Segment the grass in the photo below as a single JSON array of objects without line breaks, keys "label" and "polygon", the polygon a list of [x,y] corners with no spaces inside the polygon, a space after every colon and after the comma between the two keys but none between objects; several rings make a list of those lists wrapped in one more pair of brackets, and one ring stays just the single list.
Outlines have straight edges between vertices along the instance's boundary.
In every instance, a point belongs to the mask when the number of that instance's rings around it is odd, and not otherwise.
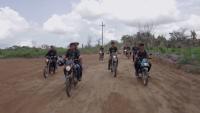
[{"label": "grass", "polygon": [[[168,55],[173,54],[180,56],[179,63],[182,64],[191,64],[200,65],[200,47],[192,48],[163,48],[159,47],[161,48],[150,48],[149,51],[156,52],[158,52],[164,55]],[[46,49],[37,48],[23,47],[13,46],[15,47],[4,49],[0,49],[0,58],[14,58],[18,57],[27,58],[40,57],[44,57],[48,50]],[[91,54],[98,53],[99,47],[97,46],[95,47],[91,47],[81,48],[80,50],[82,54]],[[56,48],[58,55],[64,55],[66,51],[66,48]],[[108,50],[109,46],[108,44],[106,47],[105,45],[105,51]],[[117,48],[120,48],[120,44],[119,47]]]},{"label": "grass", "polygon": [[179,59],[179,63],[184,64],[193,64],[200,65],[200,47],[195,47],[197,48],[150,48],[149,50],[153,52],[158,52],[162,54],[173,54],[177,55],[181,57],[181,59]]},{"label": "grass", "polygon": [[[0,58],[27,58],[40,57],[44,57],[48,50],[46,49],[37,48],[23,47],[11,47],[13,48],[1,49],[0,50]],[[98,47],[92,47],[90,48],[86,48],[80,49],[81,53],[84,54],[90,54],[97,53],[98,51]],[[67,49],[65,48],[56,48],[58,55],[63,55],[65,54]]]}]

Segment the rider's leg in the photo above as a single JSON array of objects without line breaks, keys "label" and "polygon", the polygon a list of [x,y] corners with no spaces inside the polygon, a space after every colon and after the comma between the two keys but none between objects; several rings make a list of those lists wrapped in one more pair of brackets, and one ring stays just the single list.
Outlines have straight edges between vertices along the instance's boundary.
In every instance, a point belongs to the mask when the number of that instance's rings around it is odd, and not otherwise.
[{"label": "rider's leg", "polygon": [[80,81],[82,78],[82,73],[83,69],[81,64],[79,64],[80,68]]},{"label": "rider's leg", "polygon": [[111,61],[111,57],[110,56],[108,63],[108,70],[110,70]]},{"label": "rider's leg", "polygon": [[57,60],[53,61],[53,68],[54,68],[53,72],[55,73],[55,72],[57,68],[57,61],[55,61]]},{"label": "rider's leg", "polygon": [[151,65],[152,66],[151,62],[149,62],[149,66],[148,73],[151,69]]},{"label": "rider's leg", "polygon": [[137,75],[138,77],[139,70],[138,61],[136,60],[134,64],[135,68],[136,77]]}]

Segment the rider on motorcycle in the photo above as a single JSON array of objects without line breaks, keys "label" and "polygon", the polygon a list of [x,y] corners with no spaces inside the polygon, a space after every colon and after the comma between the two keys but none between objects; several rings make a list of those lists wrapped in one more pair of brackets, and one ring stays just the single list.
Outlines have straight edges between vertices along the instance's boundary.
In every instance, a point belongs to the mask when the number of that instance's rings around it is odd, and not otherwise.
[{"label": "rider on motorcycle", "polygon": [[127,49],[129,52],[131,50],[130,46],[127,46],[126,50]]},{"label": "rider on motorcycle", "polygon": [[125,51],[127,50],[127,46],[126,44],[123,48],[123,52],[124,56],[126,54]]},{"label": "rider on motorcycle", "polygon": [[[144,44],[143,43],[139,44],[139,50],[137,51],[135,59],[136,59],[135,62],[134,66],[135,65],[136,76],[140,75],[139,74],[140,63],[142,59],[143,60],[145,58],[149,59],[147,58],[149,58],[148,54],[144,48]],[[150,66],[148,71],[150,71],[151,67],[151,63],[149,61]]]},{"label": "rider on motorcycle", "polygon": [[82,66],[81,62],[80,51],[79,52],[77,45],[78,47],[78,43],[70,43],[70,47],[67,51],[65,55],[65,59],[71,59],[76,61],[74,63],[79,65],[79,69],[78,70],[80,71],[80,75],[78,76],[77,77],[78,80],[81,81],[82,75]]},{"label": "rider on motorcycle", "polygon": [[104,53],[104,49],[102,45],[99,50],[100,51]]},{"label": "rider on motorcycle", "polygon": [[110,66],[112,61],[112,54],[118,52],[118,48],[116,46],[114,41],[111,41],[111,47],[109,49],[109,53],[110,55],[108,63],[108,70],[110,70]]},{"label": "rider on motorcycle", "polygon": [[127,51],[126,55],[130,54],[127,52],[131,52],[131,47],[129,46],[128,45],[126,49]]},{"label": "rider on motorcycle", "polygon": [[57,56],[57,52],[55,48],[53,47],[55,46],[50,46],[50,48],[45,56],[47,60],[51,57],[55,57],[55,59],[53,59],[53,63],[52,61],[54,69],[56,69]]},{"label": "rider on motorcycle", "polygon": [[99,50],[99,54],[101,51],[104,57],[104,49],[102,45]]},{"label": "rider on motorcycle", "polygon": [[45,57],[52,56],[57,56],[57,52],[54,47],[55,46],[50,46],[50,48],[45,56]]}]

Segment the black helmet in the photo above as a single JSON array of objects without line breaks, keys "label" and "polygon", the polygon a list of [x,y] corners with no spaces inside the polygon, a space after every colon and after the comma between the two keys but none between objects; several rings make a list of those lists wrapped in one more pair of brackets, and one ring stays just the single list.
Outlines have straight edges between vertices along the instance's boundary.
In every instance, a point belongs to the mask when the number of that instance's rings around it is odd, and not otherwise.
[{"label": "black helmet", "polygon": [[115,42],[113,41],[111,41],[111,44],[115,44]]},{"label": "black helmet", "polygon": [[140,47],[144,46],[144,43],[140,43],[139,45]]},{"label": "black helmet", "polygon": [[73,42],[69,44],[70,48],[72,46],[78,46],[80,44],[77,42]]},{"label": "black helmet", "polygon": [[70,47],[75,45],[75,43],[70,43],[69,45]]},{"label": "black helmet", "polygon": [[79,44],[79,42],[74,42],[75,46],[78,46]]},{"label": "black helmet", "polygon": [[50,49],[54,49],[54,46],[52,45],[51,44]]}]

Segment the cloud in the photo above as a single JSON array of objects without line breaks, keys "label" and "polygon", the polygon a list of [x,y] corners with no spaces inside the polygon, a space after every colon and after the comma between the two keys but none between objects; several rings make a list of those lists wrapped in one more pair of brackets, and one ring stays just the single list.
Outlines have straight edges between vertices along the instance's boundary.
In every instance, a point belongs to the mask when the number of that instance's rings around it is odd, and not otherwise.
[{"label": "cloud", "polygon": [[83,18],[88,19],[102,18],[105,19],[114,19],[119,20],[130,25],[135,25],[138,23],[146,23],[153,22],[157,24],[163,24],[178,20],[179,11],[177,9],[176,4],[176,0],[81,0],[81,1],[74,9],[74,11],[82,16]]},{"label": "cloud", "polygon": [[73,4],[71,11],[67,11],[63,14],[52,14],[45,22],[41,24],[37,22],[29,23],[16,11],[8,7],[0,8],[0,25],[5,27],[0,27],[0,38],[1,40],[0,45],[5,47],[7,43],[11,44],[17,44],[12,41],[14,41],[21,45],[31,45],[31,41],[35,41],[39,44],[51,44],[65,47],[69,42],[76,41],[85,44],[87,43],[88,37],[92,37],[92,42],[93,44],[97,43],[97,40],[101,39],[101,27],[100,25],[103,20],[106,25],[104,32],[105,42],[112,40],[120,40],[121,36],[127,34],[131,35],[137,32],[139,25],[151,24],[155,24],[155,33],[168,35],[171,31],[180,29],[181,28],[186,28],[189,30],[196,30],[200,35],[200,17],[199,8],[200,2],[197,0],[80,0],[79,3]]},{"label": "cloud", "polygon": [[30,40],[26,40],[16,43],[16,45],[21,46],[23,46],[34,47],[35,45],[34,41]]},{"label": "cloud", "polygon": [[162,34],[169,35],[169,31],[170,32],[181,29],[182,28],[188,30],[186,31],[195,30],[199,35],[200,31],[200,17],[199,15],[195,15],[193,14],[189,16],[185,19],[181,21],[171,23],[157,26],[156,33],[158,34]]},{"label": "cloud", "polygon": [[[61,15],[54,15],[49,18],[43,25],[43,29],[48,32],[67,36],[71,38],[79,40],[84,43],[88,36],[95,37],[95,40],[101,37],[101,29],[99,25],[103,19],[107,23],[105,31],[105,40],[109,41],[110,39],[115,40],[120,40],[121,36],[125,34],[132,34],[137,31],[135,28],[140,24],[153,23],[157,25],[167,24],[178,21],[179,12],[176,7],[176,0],[149,0],[151,1],[143,0],[82,0],[77,4],[75,5],[70,13]],[[79,34],[79,37],[76,35],[71,34]],[[85,40],[82,39],[85,38]]]},{"label": "cloud", "polygon": [[29,23],[22,17],[19,14],[19,13],[12,9],[8,7],[3,7],[5,8],[0,8],[0,26],[1,24],[0,31],[0,39],[3,39],[8,37],[13,36],[14,33],[23,31],[29,27]]},{"label": "cloud", "polygon": [[198,15],[194,15],[192,14],[189,18],[189,19],[181,23],[184,25],[181,25],[185,28],[195,30],[200,31],[200,16]]},{"label": "cloud", "polygon": [[69,13],[71,14],[63,15],[56,15],[50,16],[52,17],[48,19],[43,25],[43,29],[46,31],[55,33],[60,34],[64,34],[69,32],[70,33],[75,31],[79,24],[80,24],[81,20],[80,16],[74,13]]}]

